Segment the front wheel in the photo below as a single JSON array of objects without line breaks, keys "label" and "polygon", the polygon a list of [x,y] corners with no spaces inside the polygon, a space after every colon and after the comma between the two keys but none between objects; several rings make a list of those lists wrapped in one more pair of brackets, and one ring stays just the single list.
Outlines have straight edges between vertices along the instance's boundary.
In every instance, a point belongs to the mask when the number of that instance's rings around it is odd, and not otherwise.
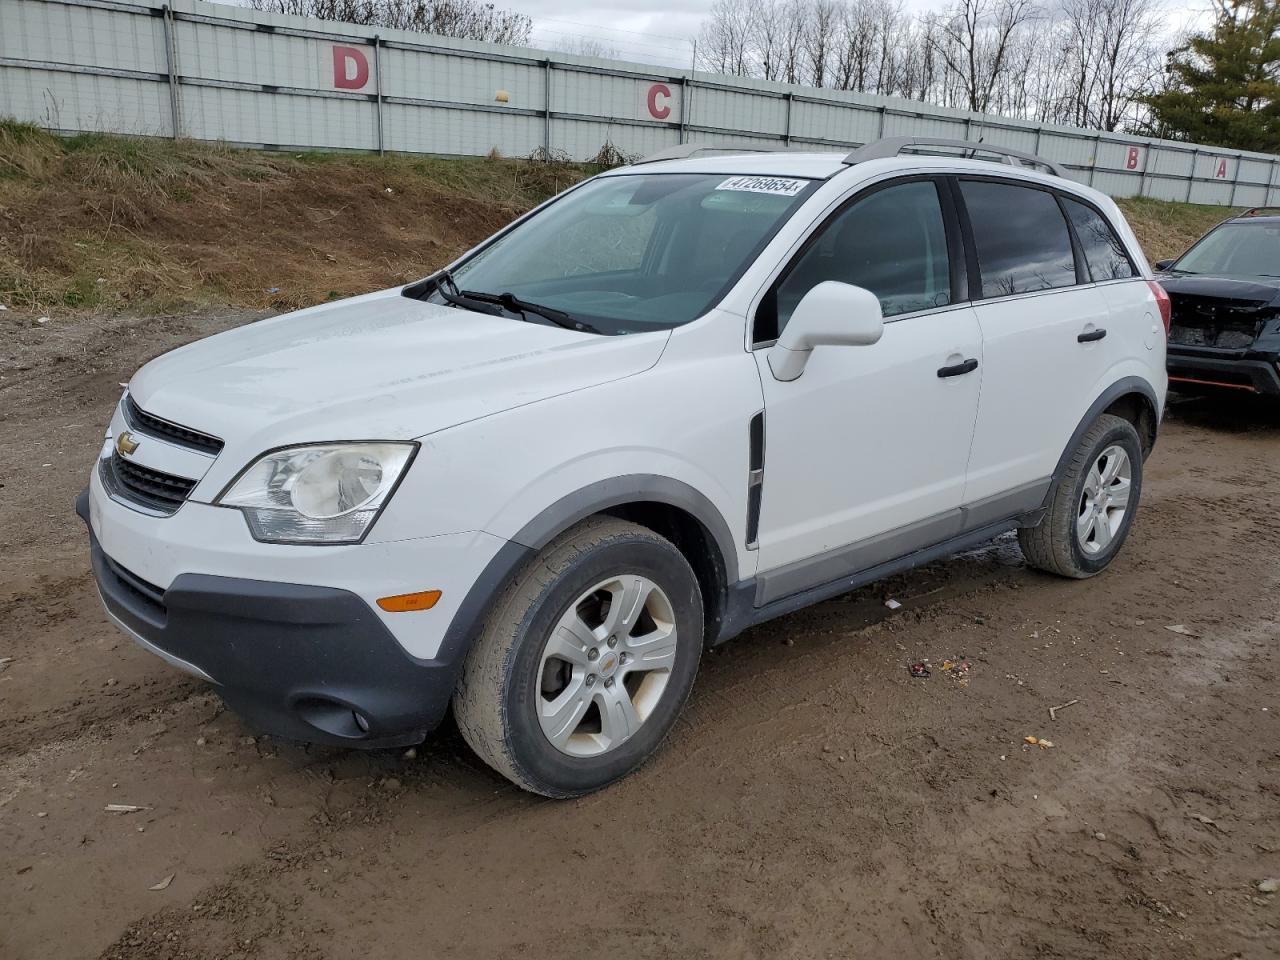
[{"label": "front wheel", "polygon": [[459,728],[470,746],[490,766],[524,789],[551,797],[578,796],[602,788],[635,770],[655,751],[674,723],[694,682],[703,642],[703,607],[697,579],[684,557],[669,541],[642,527],[608,517],[585,521],[553,542],[515,579],[496,606],[465,663],[454,706]]},{"label": "front wheel", "polygon": [[1019,542],[1030,566],[1072,578],[1087,578],[1104,570],[1118,553],[1132,525],[1141,495],[1143,463],[1141,441],[1133,424],[1122,418],[1104,413],[1085,433],[1055,488],[1046,516],[1037,527],[1019,529]]}]

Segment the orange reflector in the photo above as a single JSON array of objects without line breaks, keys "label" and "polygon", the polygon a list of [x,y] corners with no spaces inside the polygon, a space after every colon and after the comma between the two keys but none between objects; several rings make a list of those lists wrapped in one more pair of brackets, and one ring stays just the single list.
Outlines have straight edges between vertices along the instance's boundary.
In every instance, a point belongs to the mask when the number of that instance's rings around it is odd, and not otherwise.
[{"label": "orange reflector", "polygon": [[430,590],[377,599],[377,603],[380,608],[388,612],[405,612],[431,609],[438,601],[443,593],[438,590]]}]

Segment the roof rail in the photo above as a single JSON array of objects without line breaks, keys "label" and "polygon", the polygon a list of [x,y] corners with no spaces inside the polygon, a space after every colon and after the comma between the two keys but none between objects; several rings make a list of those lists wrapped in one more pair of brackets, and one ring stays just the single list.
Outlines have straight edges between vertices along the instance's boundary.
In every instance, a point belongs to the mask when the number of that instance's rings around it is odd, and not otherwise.
[{"label": "roof rail", "polygon": [[1264,215],[1264,211],[1275,211],[1280,212],[1280,206],[1260,206],[1246,210],[1230,219],[1250,217],[1260,216]]},{"label": "roof rail", "polygon": [[845,157],[844,163],[851,165],[875,159],[890,158],[918,147],[943,147],[964,150],[971,156],[977,153],[994,155],[1005,158],[1001,161],[1018,165],[1031,164],[1042,166],[1054,175],[1067,178],[1066,170],[1057,163],[1027,152],[977,141],[941,138],[903,136],[884,138],[867,144],[854,150]]},{"label": "roof rail", "polygon": [[775,148],[757,145],[749,146],[737,146],[718,144],[692,143],[683,143],[648,155],[636,161],[631,165],[638,165],[670,160],[685,159],[704,152],[725,153],[759,153],[782,152],[787,148]]}]

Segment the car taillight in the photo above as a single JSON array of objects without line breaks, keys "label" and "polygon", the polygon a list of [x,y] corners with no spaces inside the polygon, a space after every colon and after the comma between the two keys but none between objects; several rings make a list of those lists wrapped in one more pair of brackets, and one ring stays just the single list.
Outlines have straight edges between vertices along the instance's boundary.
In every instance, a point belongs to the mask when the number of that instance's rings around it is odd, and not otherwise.
[{"label": "car taillight", "polygon": [[1171,328],[1171,301],[1169,295],[1159,283],[1149,279],[1148,283],[1155,297],[1163,324],[1168,338]]}]

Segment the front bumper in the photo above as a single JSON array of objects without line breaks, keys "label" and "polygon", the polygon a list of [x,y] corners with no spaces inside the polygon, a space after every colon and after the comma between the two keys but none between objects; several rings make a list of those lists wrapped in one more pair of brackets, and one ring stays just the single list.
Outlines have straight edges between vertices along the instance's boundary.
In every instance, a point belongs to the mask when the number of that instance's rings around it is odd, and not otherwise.
[{"label": "front bumper", "polygon": [[[173,518],[144,517],[104,496],[95,477],[75,506],[89,528],[92,569],[106,610],[114,622],[144,647],[182,669],[213,682],[222,698],[254,728],[273,735],[310,742],[372,748],[419,743],[445,715],[475,626],[480,600],[467,593],[473,564],[488,572],[490,552],[472,538],[437,538],[349,548],[345,563],[337,549],[281,547],[267,551],[274,564],[252,551],[237,557],[225,539],[217,546],[194,537],[182,552],[170,536],[183,512],[217,511],[238,522],[235,512],[188,503]],[[387,567],[377,578],[385,580],[385,595],[432,587],[467,597],[449,608],[394,614],[378,611],[366,596],[370,567]],[[273,566],[280,571],[321,574],[319,584],[286,583],[263,575]],[[283,565],[280,550],[299,554],[297,565]],[[174,563],[206,572],[168,574]],[[431,650],[431,656],[415,656],[414,645]],[[359,588],[345,589],[343,574]],[[245,571],[256,577],[225,575]]]},{"label": "front bumper", "polygon": [[1280,397],[1280,367],[1276,356],[1249,355],[1243,352],[1204,347],[1192,347],[1169,344],[1167,351],[1167,368],[1172,388],[1184,386],[1241,390],[1273,397]]}]

